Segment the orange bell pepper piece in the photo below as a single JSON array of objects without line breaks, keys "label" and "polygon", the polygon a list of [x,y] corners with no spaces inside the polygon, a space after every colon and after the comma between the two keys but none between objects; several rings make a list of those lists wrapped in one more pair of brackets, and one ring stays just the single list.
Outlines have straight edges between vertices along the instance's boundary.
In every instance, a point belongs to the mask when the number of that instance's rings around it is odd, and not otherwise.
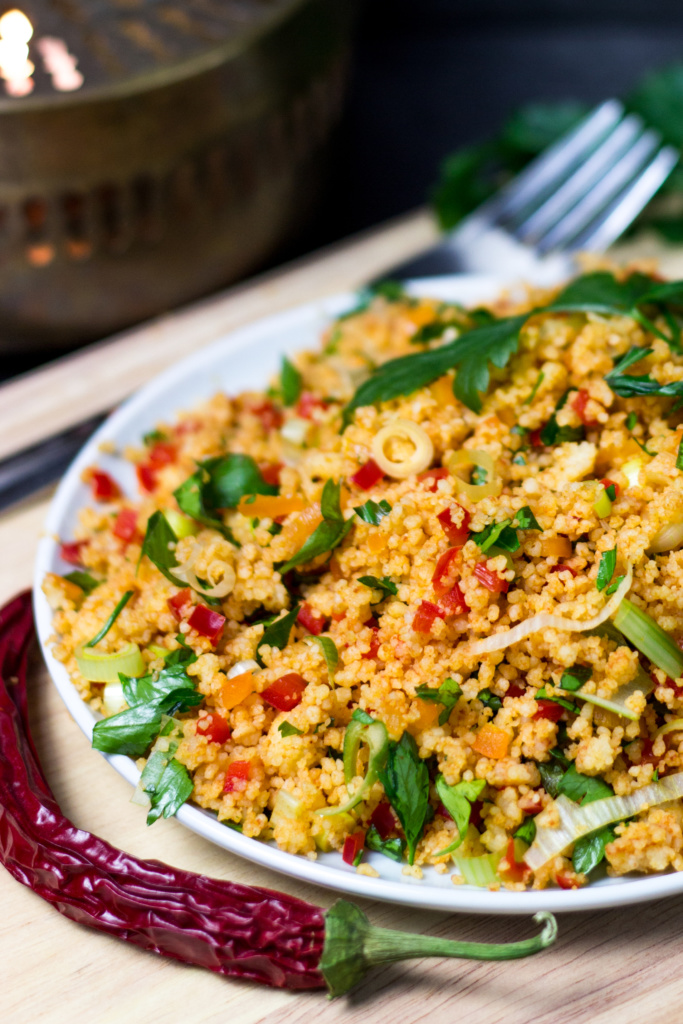
[{"label": "orange bell pepper piece", "polygon": [[510,738],[504,730],[492,724],[488,723],[481,728],[471,748],[485,757],[493,759],[501,759],[507,756],[510,742]]},{"label": "orange bell pepper piece", "polygon": [[241,498],[236,509],[245,516],[263,518],[276,518],[287,515],[293,512],[302,512],[306,506],[305,500],[297,496],[288,497],[257,494]]},{"label": "orange bell pepper piece", "polygon": [[249,696],[254,692],[256,688],[255,681],[251,672],[249,671],[226,680],[221,689],[221,704],[224,710],[228,711],[240,704]]}]

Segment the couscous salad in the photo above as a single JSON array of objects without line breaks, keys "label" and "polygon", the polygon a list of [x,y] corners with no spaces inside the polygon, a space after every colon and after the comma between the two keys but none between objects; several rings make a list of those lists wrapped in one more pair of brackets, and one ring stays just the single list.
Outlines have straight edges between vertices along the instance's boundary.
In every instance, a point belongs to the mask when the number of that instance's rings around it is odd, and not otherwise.
[{"label": "couscous salad", "polygon": [[268,391],[216,396],[157,428],[120,456],[135,463],[140,493],[124,494],[114,478],[95,465],[84,474],[94,496],[73,538],[62,538],[63,575],[48,574],[43,587],[54,610],[54,651],[84,698],[105,716],[95,726],[93,746],[138,759],[143,774],[134,799],[147,806],[150,823],[191,799],[249,837],[273,840],[285,851],[310,857],[335,849],[360,872],[375,875],[364,851],[379,851],[417,879],[428,865],[460,882],[497,887],[579,887],[601,874],[683,870],[683,285],[627,269],[588,273],[559,290],[504,297],[472,311],[385,286],[328,327],[319,350],[287,359]]}]

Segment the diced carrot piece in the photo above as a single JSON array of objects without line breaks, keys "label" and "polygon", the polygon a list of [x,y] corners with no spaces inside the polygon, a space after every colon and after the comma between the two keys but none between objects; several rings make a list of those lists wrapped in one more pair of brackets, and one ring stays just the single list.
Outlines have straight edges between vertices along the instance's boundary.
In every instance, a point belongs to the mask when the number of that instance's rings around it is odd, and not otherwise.
[{"label": "diced carrot piece", "polygon": [[367,540],[367,546],[371,553],[378,554],[385,550],[388,542],[388,538],[387,535],[376,530],[374,530],[369,533]]},{"label": "diced carrot piece", "polygon": [[270,518],[274,519],[295,512],[302,512],[306,507],[306,503],[303,498],[296,496],[288,497],[256,494],[242,497],[236,510],[247,517]]},{"label": "diced carrot piece", "polygon": [[322,521],[322,516],[320,510],[320,505],[316,502],[304,509],[293,522],[288,523],[283,529],[279,539],[286,545],[286,549],[293,554],[299,550],[308,538]]},{"label": "diced carrot piece", "polygon": [[434,703],[425,701],[419,699],[416,701],[419,711],[419,717],[409,725],[409,731],[413,734],[415,734],[429,728],[434,725],[440,712],[441,708]]},{"label": "diced carrot piece", "polygon": [[229,679],[222,685],[221,692],[221,704],[223,709],[228,711],[240,704],[255,691],[255,683],[252,672],[248,671],[239,675]]},{"label": "diced carrot piece", "polygon": [[497,760],[506,757],[508,752],[510,741],[509,735],[502,729],[490,723],[486,723],[479,732],[472,746],[473,750],[485,757]]}]

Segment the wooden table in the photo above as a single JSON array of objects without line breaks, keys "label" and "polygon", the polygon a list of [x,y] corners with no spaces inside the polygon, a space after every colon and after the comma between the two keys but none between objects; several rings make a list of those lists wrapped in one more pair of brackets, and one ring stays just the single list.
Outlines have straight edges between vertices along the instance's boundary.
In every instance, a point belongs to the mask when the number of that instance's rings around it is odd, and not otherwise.
[{"label": "wooden table", "polygon": [[[500,965],[434,960],[391,966],[375,972],[350,997],[328,1003],[320,993],[293,994],[230,981],[150,955],[68,921],[0,870],[0,977],[3,981],[0,1014],[2,1024],[72,1024],[181,1024],[308,1024],[312,1016],[326,1024],[410,1024],[461,1021],[475,1024],[612,1024],[654,1024],[683,1018],[683,898],[614,911],[561,916],[559,943],[537,958]],[[172,361],[251,319],[316,297],[353,287],[431,242],[436,232],[427,214],[420,212],[60,361],[0,388],[0,454],[8,453],[124,397]],[[42,671],[32,681],[33,719],[41,758],[58,800],[72,820],[136,855],[159,858],[194,871],[280,889],[327,907],[334,895],[258,868],[208,843],[171,820],[147,828],[139,808],[129,803],[131,789],[90,747]],[[361,902],[376,924],[481,941],[505,941],[531,934],[528,920],[437,914]],[[0,603],[30,584],[34,552],[49,494],[0,516]],[[665,272],[683,276],[683,252],[673,249],[663,252],[647,238],[623,251],[625,255],[659,255]]]}]

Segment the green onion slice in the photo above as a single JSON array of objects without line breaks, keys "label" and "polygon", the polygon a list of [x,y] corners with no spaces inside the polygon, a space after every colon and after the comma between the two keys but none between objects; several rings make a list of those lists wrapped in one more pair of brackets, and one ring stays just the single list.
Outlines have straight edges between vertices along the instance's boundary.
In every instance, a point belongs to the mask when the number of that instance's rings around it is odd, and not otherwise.
[{"label": "green onion slice", "polygon": [[357,759],[361,744],[365,742],[369,749],[368,767],[364,780],[356,793],[343,805],[322,809],[314,812],[321,816],[330,816],[348,812],[360,803],[377,778],[386,761],[389,743],[386,727],[381,721],[373,719],[370,715],[360,709],[356,709],[346,729],[343,753],[345,782],[348,787],[357,774]]},{"label": "green onion slice", "polygon": [[107,683],[118,682],[120,674],[138,678],[144,674],[146,667],[140,649],[137,644],[128,642],[120,651],[113,653],[105,653],[96,651],[86,645],[82,645],[76,649],[75,654],[77,664],[82,677],[91,682],[102,682]]},{"label": "green onion slice", "polygon": [[614,617],[614,625],[629,641],[657,667],[663,671],[674,680],[683,676],[683,653],[668,634],[644,611],[625,598],[621,603]]}]

